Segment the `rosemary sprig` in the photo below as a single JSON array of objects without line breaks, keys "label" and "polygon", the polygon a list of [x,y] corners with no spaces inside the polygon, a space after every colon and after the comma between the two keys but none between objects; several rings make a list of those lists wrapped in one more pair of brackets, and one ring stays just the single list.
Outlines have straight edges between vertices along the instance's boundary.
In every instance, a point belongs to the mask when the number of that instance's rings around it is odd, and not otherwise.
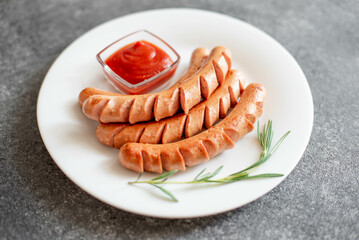
[{"label": "rosemary sprig", "polygon": [[178,202],[178,200],[172,193],[165,189],[159,185],[166,184],[192,184],[215,183],[226,184],[248,179],[280,177],[284,174],[270,173],[254,175],[249,176],[249,173],[253,171],[261,165],[265,163],[275,152],[283,141],[289,135],[290,131],[286,132],[278,141],[272,149],[271,146],[272,141],[273,137],[272,122],[270,119],[264,126],[262,132],[260,132],[259,120],[257,126],[257,133],[259,142],[262,148],[262,152],[261,153],[258,161],[246,168],[240,171],[231,174],[223,178],[215,179],[211,179],[214,177],[222,170],[223,166],[221,166],[214,171],[213,173],[209,172],[205,173],[206,169],[203,169],[193,180],[189,181],[168,181],[168,177],[178,172],[178,170],[170,171],[149,180],[144,181],[140,181],[141,174],[135,181],[129,182],[129,184],[138,184],[143,183],[152,185],[160,190],[169,197],[172,201]]}]

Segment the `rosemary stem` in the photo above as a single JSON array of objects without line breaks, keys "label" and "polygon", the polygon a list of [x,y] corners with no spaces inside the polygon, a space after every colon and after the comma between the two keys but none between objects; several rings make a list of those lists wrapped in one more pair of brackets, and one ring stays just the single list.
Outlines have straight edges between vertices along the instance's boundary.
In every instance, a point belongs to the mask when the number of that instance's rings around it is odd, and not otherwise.
[{"label": "rosemary stem", "polygon": [[137,181],[129,182],[129,184],[147,183],[152,184],[186,184],[201,183],[205,183],[201,181],[182,181],[184,182],[178,181],[179,182],[172,181],[174,182],[170,181],[153,181],[149,180],[147,181]]}]

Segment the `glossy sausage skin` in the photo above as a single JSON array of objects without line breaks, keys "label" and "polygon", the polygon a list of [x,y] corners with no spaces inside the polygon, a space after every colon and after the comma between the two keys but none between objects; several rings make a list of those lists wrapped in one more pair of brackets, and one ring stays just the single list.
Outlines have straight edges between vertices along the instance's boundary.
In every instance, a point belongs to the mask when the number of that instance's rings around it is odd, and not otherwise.
[{"label": "glossy sausage skin", "polygon": [[180,140],[184,133],[187,138],[199,133],[202,129],[203,125],[207,128],[211,127],[218,119],[226,117],[229,108],[235,106],[238,98],[244,89],[245,79],[238,70],[230,70],[227,75],[224,83],[214,91],[214,93],[206,100],[198,104],[189,111],[188,114],[178,114],[170,118],[163,119],[157,122],[155,121],[142,123],[138,123],[133,125],[121,123],[100,123],[96,130],[97,139],[104,144],[112,147],[119,148],[124,144],[130,142],[150,143],[154,144],[163,143],[168,143]]},{"label": "glossy sausage skin", "polygon": [[166,144],[154,144],[132,143],[127,143],[120,149],[119,156],[120,161],[123,166],[131,170],[138,172],[146,171],[160,173],[164,170],[185,170],[186,166],[193,166],[204,162],[226,150],[234,147],[234,143],[242,137],[254,129],[254,123],[260,115],[261,117],[263,104],[265,97],[265,88],[260,84],[250,84],[244,91],[238,103],[227,117],[218,124],[195,136],[177,142]]},{"label": "glossy sausage skin", "polygon": [[106,123],[113,122],[128,122],[132,124],[137,122],[148,121],[154,118],[158,121],[163,118],[173,116],[181,108],[186,114],[194,106],[201,101],[202,96],[207,99],[217,87],[220,84],[224,81],[225,76],[231,67],[230,51],[223,47],[215,47],[210,53],[203,66],[195,73],[179,85],[164,91],[157,93],[138,95],[120,95],[116,96],[102,95],[93,95],[87,98],[83,103],[82,109],[85,115],[89,118],[97,121]]},{"label": "glossy sausage skin", "polygon": [[[207,58],[209,54],[209,50],[204,48],[198,48],[193,51],[190,62],[189,66],[186,73],[170,88],[174,88],[181,84],[201,68],[202,64],[204,63]],[[78,99],[79,105],[82,107],[84,101],[89,97],[95,95],[100,95],[119,96],[124,94],[120,94],[102,90],[96,88],[90,87],[87,88],[83,89],[80,93]]]}]

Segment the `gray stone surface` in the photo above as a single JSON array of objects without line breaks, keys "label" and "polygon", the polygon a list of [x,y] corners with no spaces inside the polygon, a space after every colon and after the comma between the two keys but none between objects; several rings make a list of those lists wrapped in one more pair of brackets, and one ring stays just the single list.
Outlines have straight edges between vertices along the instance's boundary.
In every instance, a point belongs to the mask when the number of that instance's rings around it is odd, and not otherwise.
[{"label": "gray stone surface", "polygon": [[[359,99],[359,4],[358,0],[338,1],[313,0],[299,1],[254,1],[248,0],[214,1],[171,1],[137,0],[133,1],[41,0],[0,0],[0,176],[0,239],[225,239],[359,239]],[[88,30],[105,21],[136,11],[167,7],[186,7],[208,9],[239,18],[258,27],[271,35],[288,49],[298,61],[306,75],[312,91],[315,108],[314,127],[309,145],[299,164],[288,178],[272,191],[256,201],[239,209],[211,217],[182,220],[167,220],[134,215],[109,206],[88,195],[66,178],[50,157],[39,135],[36,119],[36,99],[44,76],[54,60],[67,45]]]}]

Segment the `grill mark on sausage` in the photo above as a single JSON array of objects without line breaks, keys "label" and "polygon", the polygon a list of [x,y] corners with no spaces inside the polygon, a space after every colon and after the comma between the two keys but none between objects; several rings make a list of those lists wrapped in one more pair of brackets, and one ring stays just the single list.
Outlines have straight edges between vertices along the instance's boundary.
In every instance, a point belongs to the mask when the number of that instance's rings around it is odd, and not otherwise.
[{"label": "grill mark on sausage", "polygon": [[152,119],[153,117],[153,107],[156,97],[157,96],[151,95],[145,98],[141,97],[142,98],[135,98],[130,108],[129,113],[129,117],[128,121],[132,124],[137,122],[148,121]]},{"label": "grill mark on sausage", "polygon": [[138,131],[140,132],[137,134],[135,142],[139,142],[140,139],[145,129],[146,128],[142,128]]},{"label": "grill mark on sausage", "polygon": [[113,147],[115,147],[114,144],[114,140],[116,135],[120,133],[127,125],[127,124],[116,125],[114,124],[101,124],[97,126],[96,131],[96,135],[99,140],[106,145]]},{"label": "grill mark on sausage", "polygon": [[196,165],[196,163],[201,162],[207,161],[209,160],[209,156],[207,151],[205,147],[202,143],[202,141],[199,141],[197,145],[184,147],[179,147],[179,150],[184,159],[185,165],[190,167],[191,166]]},{"label": "grill mark on sausage", "polygon": [[[225,118],[227,114],[227,113],[231,107],[230,99],[230,95],[231,95],[228,88],[227,89],[227,93],[220,98],[219,107],[219,114],[220,118]],[[238,99],[240,96],[239,92],[238,94],[237,94],[233,97]]]},{"label": "grill mark on sausage", "polygon": [[204,68],[208,68],[209,70],[204,74],[200,75],[199,79],[201,95],[203,98],[208,99],[209,97],[218,86],[221,84],[218,84],[223,82],[223,79],[221,79],[217,78],[216,72],[214,67],[213,64],[214,61],[212,61]]},{"label": "grill mark on sausage", "polygon": [[[180,108],[179,103],[180,99],[179,94],[179,89],[177,88],[173,88],[175,89],[170,89],[165,92],[162,92],[162,94],[156,96],[155,101],[153,107],[153,111],[156,122],[168,116],[173,116],[179,109]],[[168,96],[170,97],[166,97],[166,95]]]},{"label": "grill mark on sausage", "polygon": [[188,115],[184,128],[185,137],[187,138],[192,136],[201,131],[203,127],[204,123],[204,115],[205,113],[203,109],[205,108],[200,106],[197,108],[196,106],[196,109],[192,109],[190,113]]},{"label": "grill mark on sausage", "polygon": [[235,142],[226,134],[227,133],[223,131],[221,132],[224,140],[227,140],[225,141],[229,144],[224,145],[227,146],[225,150],[232,148],[235,146]]},{"label": "grill mark on sausage", "polygon": [[209,156],[208,152],[207,151],[207,150],[203,144],[203,139],[202,142],[201,140],[199,144],[200,148],[202,154],[203,152],[204,158],[205,156],[204,160],[207,161],[210,159]]},{"label": "grill mark on sausage", "polygon": [[[120,129],[117,133],[112,136],[114,136],[112,141],[114,146],[116,146],[114,144],[114,140],[116,137],[117,136],[122,132],[120,131],[122,131],[126,128],[127,124],[126,123],[125,127]],[[100,126],[100,125],[99,124],[99,126]]]},{"label": "grill mark on sausage", "polygon": [[[161,142],[163,133],[166,123],[159,123],[155,126],[152,126],[144,127],[144,130],[138,142],[143,143],[148,143],[157,144]],[[155,133],[154,137],[153,134],[153,130]],[[155,127],[158,126],[157,128]],[[148,131],[148,135],[147,133]]]},{"label": "grill mark on sausage", "polygon": [[211,140],[209,139],[205,139],[202,141],[204,146],[205,147],[208,154],[209,158],[213,157],[218,150],[218,146]]},{"label": "grill mark on sausage", "polygon": [[230,128],[226,128],[222,130],[225,132],[223,133],[233,141],[237,140],[238,138],[239,140],[239,132],[234,129]]},{"label": "grill mark on sausage", "polygon": [[256,103],[257,107],[262,108],[263,108],[263,102],[258,102]]},{"label": "grill mark on sausage", "polygon": [[[128,99],[120,103],[119,102],[111,101],[113,100],[113,96],[107,96],[105,97],[109,100],[105,107],[102,108],[100,118],[101,122],[109,122],[109,118],[116,120],[116,122],[128,122],[129,116],[129,110],[131,107],[134,101],[134,99]],[[96,95],[88,98],[84,103],[84,107],[86,107],[86,102],[91,100],[99,96],[100,95]]]},{"label": "grill mark on sausage", "polygon": [[225,59],[227,63],[229,69],[231,69],[232,65],[231,57],[230,56],[230,52],[229,51],[225,51],[224,53],[223,51],[223,56]]},{"label": "grill mark on sausage", "polygon": [[83,89],[80,93],[78,99],[79,104],[81,107],[82,108],[83,103],[89,96],[98,95],[105,95],[114,96],[119,95],[119,94],[106,91],[90,87]]},{"label": "grill mark on sausage", "polygon": [[136,126],[136,128],[134,129],[126,128],[122,129],[120,133],[117,134],[114,138],[114,146],[115,148],[119,148],[123,145],[128,142],[138,142],[144,130],[145,129],[141,126]]},{"label": "grill mark on sausage", "polygon": [[161,155],[156,152],[150,153],[148,153],[145,151],[141,151],[141,156],[143,160],[143,166],[146,171],[155,172],[157,172],[161,170],[162,168],[162,164],[160,156]]},{"label": "grill mark on sausage", "polygon": [[218,80],[219,84],[223,84],[221,83],[223,82],[225,77],[222,70],[221,69],[217,62],[213,61],[212,60],[212,65],[216,75],[216,77]]},{"label": "grill mark on sausage", "polygon": [[[184,130],[184,126],[186,122],[187,118],[187,115],[183,114],[178,114],[180,115],[177,115],[171,119],[167,119],[163,120],[166,122],[166,127],[163,132],[162,139],[162,143],[167,143],[179,140],[183,135]],[[171,128],[176,128],[175,130]],[[169,131],[172,130],[172,132]]]},{"label": "grill mark on sausage", "polygon": [[167,126],[167,123],[164,123],[162,128],[161,131],[160,136],[159,134],[159,139],[158,143],[163,143],[163,139],[162,141],[164,133]]},{"label": "grill mark on sausage", "polygon": [[186,163],[184,154],[182,153],[180,148],[178,146],[175,151],[183,162],[186,167]]},{"label": "grill mark on sausage", "polygon": [[107,100],[105,104],[103,106],[99,113],[99,118],[101,119],[103,113],[106,108],[110,102],[110,100]]},{"label": "grill mark on sausage", "polygon": [[246,114],[245,116],[247,120],[248,120],[253,124],[256,120],[255,116],[252,114]]},{"label": "grill mark on sausage", "polygon": [[108,100],[106,99],[100,99],[95,97],[92,99],[86,99],[82,107],[82,111],[88,110],[86,108],[86,103],[89,102],[94,102],[96,105],[97,106],[91,109],[88,109],[91,115],[93,112],[97,112],[95,114],[97,118],[100,118],[102,110],[104,105],[108,104]]},{"label": "grill mark on sausage", "polygon": [[161,163],[164,169],[168,171],[175,170],[185,170],[185,165],[183,157],[181,154],[178,150],[179,149],[176,149],[172,152],[165,152],[161,151],[160,154],[161,159]]}]

